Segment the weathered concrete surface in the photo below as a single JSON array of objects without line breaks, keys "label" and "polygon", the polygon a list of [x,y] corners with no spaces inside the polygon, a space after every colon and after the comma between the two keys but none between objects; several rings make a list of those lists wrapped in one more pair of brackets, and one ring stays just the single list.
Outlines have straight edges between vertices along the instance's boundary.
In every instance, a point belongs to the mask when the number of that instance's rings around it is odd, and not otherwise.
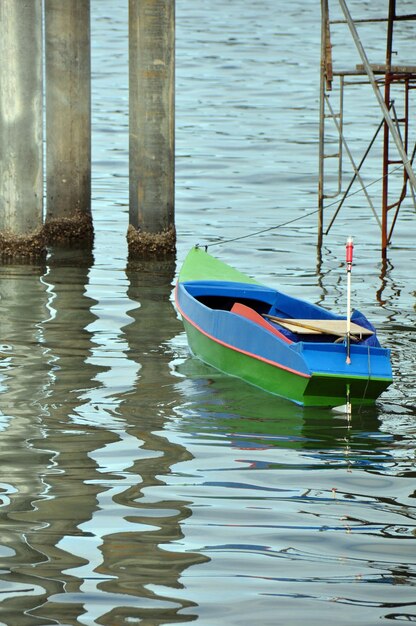
[{"label": "weathered concrete surface", "polygon": [[46,115],[46,200],[47,220],[64,218],[68,218],[80,212],[91,213],[91,79],[90,28],[90,0],[73,0],[66,2],[59,0],[45,0],[45,59],[46,93],[45,103]]},{"label": "weathered concrete surface", "polygon": [[23,244],[24,237],[38,241],[37,231],[42,226],[43,199],[42,84],[42,0],[0,1],[0,200],[0,230],[3,241],[9,240],[9,235],[13,234]]},{"label": "weathered concrete surface", "polygon": [[144,248],[152,249],[159,239],[166,240],[171,238],[174,225],[174,82],[175,32],[175,0],[129,0],[129,171],[129,224],[142,233],[160,234],[153,244],[145,240],[144,235],[139,236]]}]

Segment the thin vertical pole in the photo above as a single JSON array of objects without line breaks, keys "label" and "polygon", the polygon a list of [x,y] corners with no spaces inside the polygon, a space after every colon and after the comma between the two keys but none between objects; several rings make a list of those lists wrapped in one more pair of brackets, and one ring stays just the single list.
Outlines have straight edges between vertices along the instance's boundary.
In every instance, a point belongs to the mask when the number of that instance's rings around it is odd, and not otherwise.
[{"label": "thin vertical pole", "polygon": [[[92,234],[91,217],[91,95],[90,24],[90,0],[73,0],[66,2],[59,0],[45,0],[45,55],[46,95],[46,181],[47,205],[46,228],[49,240],[53,242],[76,238],[90,239]],[[84,228],[79,228],[79,221],[84,222]]]},{"label": "thin vertical pole", "polygon": [[319,120],[319,158],[318,181],[318,249],[321,251],[323,239],[323,224],[324,218],[323,214],[324,190],[324,160],[325,138],[325,107],[326,75],[326,67],[328,36],[328,0],[321,0],[321,50],[320,73],[320,97]]},{"label": "thin vertical pole", "polygon": [[161,252],[166,253],[174,252],[175,246],[174,221],[174,59],[175,37],[175,0],[129,0],[129,148],[130,152],[129,171],[130,181],[129,240],[129,253],[138,256]]},{"label": "thin vertical pole", "polygon": [[[389,209],[388,200],[388,185],[389,145],[389,128],[385,120],[384,127],[383,152],[383,172],[382,195],[382,240],[381,245],[382,257],[386,258],[387,254],[388,238],[388,213]],[[390,107],[391,66],[392,47],[393,39],[393,29],[395,13],[395,0],[389,0],[388,26],[387,31],[386,60],[384,98],[385,106]],[[408,148],[404,147],[406,153]]]},{"label": "thin vertical pole", "polygon": [[[30,238],[42,225],[43,197],[42,134],[42,5],[41,0],[14,0],[0,2],[0,198],[0,231],[2,235],[0,242],[0,256],[4,256],[4,232],[13,240],[13,236]],[[14,257],[12,245],[9,249],[9,256]],[[28,253],[37,251],[33,249]]]}]

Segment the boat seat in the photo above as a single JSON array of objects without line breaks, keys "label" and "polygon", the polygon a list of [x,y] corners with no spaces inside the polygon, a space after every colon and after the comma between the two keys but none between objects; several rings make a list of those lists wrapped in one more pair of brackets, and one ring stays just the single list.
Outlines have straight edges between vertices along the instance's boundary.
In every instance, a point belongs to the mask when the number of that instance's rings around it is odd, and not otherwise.
[{"label": "boat seat", "polygon": [[[265,317],[275,322],[294,333],[303,334],[322,334],[333,335],[341,337],[345,336],[347,331],[347,320],[343,319],[301,319],[281,318],[271,315],[266,314]],[[350,330],[351,334],[360,337],[374,334],[372,330],[364,327],[353,322],[350,322]]]},{"label": "boat seat", "polygon": [[251,308],[241,303],[235,302],[231,308],[231,312],[237,314],[250,320],[254,322],[260,326],[268,330],[278,337],[283,341],[287,343],[293,343],[292,341],[271,324],[261,315]]}]

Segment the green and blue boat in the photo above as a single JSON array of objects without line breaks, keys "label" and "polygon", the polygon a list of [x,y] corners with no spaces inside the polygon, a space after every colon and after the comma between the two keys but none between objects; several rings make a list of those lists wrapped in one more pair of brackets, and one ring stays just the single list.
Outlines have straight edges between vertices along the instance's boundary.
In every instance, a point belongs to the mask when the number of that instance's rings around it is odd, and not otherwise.
[{"label": "green and blue boat", "polygon": [[215,258],[199,247],[195,247],[188,254],[180,271],[175,291],[176,307],[182,318],[192,353],[207,364],[228,375],[237,377],[270,393],[290,400],[300,405],[336,407],[347,403],[352,406],[371,405],[392,382],[390,351],[381,347],[374,327],[362,313],[354,309],[348,324],[345,316],[337,315],[321,307],[265,286]]}]

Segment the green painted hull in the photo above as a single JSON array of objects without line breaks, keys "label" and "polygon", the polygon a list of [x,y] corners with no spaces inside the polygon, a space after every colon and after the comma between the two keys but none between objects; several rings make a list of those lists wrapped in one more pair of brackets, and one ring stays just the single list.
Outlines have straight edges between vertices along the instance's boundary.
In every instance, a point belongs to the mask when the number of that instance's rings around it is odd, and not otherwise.
[{"label": "green painted hull", "polygon": [[[289,400],[304,406],[333,406],[345,404],[345,391],[346,387],[345,378],[341,376],[316,374],[309,377],[304,377],[241,353],[216,342],[199,331],[191,324],[183,320],[190,348],[193,354],[207,364],[224,373],[241,379],[269,393]],[[365,397],[369,381],[358,377],[355,381],[351,381],[351,405],[374,405],[374,398],[371,394]],[[373,378],[371,392],[378,396],[391,382],[384,379],[377,380]]]},{"label": "green painted hull", "polygon": [[232,281],[251,284],[260,284],[260,283],[223,262],[209,255],[200,248],[192,248],[189,252],[179,274],[178,282],[207,279],[216,280]]}]

